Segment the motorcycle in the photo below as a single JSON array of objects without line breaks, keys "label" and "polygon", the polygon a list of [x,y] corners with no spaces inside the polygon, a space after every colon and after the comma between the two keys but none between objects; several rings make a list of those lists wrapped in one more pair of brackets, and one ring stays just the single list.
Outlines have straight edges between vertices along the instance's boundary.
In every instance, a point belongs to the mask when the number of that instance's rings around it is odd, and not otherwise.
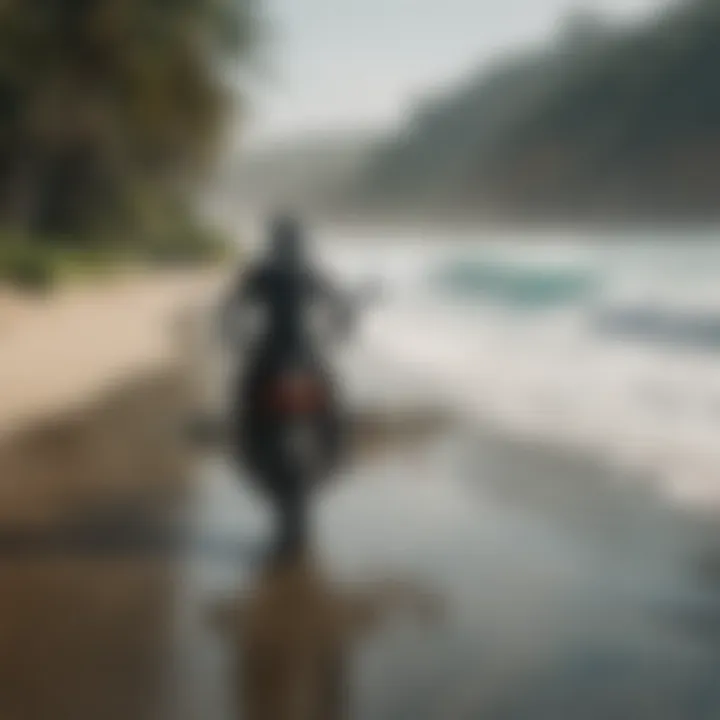
[{"label": "motorcycle", "polygon": [[[196,446],[212,447],[218,444],[228,445],[238,464],[245,472],[248,479],[270,502],[279,518],[281,548],[301,548],[306,541],[308,508],[313,493],[325,486],[339,463],[347,428],[342,410],[342,404],[329,366],[309,348],[324,348],[323,357],[337,343],[347,338],[350,328],[340,333],[328,318],[317,317],[309,324],[312,328],[307,346],[293,354],[265,361],[254,357],[234,379],[235,393],[230,397],[229,418],[221,421],[198,417],[189,431]],[[221,323],[221,334],[234,359],[231,364],[236,365],[246,349],[254,347],[264,328],[264,317],[251,314],[233,317],[231,324]],[[353,317],[362,308],[374,302],[378,295],[376,285],[369,285],[356,294],[353,303]]]},{"label": "motorcycle", "polygon": [[[346,339],[350,329],[349,325],[341,333],[329,317],[316,317],[308,322],[310,337],[306,346],[292,354],[266,361],[255,359],[248,373],[242,373],[237,382],[237,393],[234,399],[232,442],[239,464],[249,470],[250,481],[270,500],[279,517],[281,547],[301,547],[306,540],[308,506],[313,493],[325,486],[339,463],[347,427],[345,422],[341,399],[328,365],[311,348],[323,347],[323,359],[334,344]],[[377,294],[374,286],[358,293],[353,302],[353,315],[362,307],[373,301]],[[254,347],[246,329],[234,337],[241,339],[245,347]],[[250,335],[257,335],[263,324],[261,320]]]},{"label": "motorcycle", "polygon": [[286,358],[273,367],[259,369],[259,377],[250,377],[244,392],[244,403],[240,405],[236,422],[236,444],[240,461],[249,471],[250,480],[270,499],[279,517],[282,546],[302,546],[306,539],[308,505],[313,492],[325,485],[338,460],[341,436],[339,400],[328,373],[321,369],[318,363],[307,357]]}]

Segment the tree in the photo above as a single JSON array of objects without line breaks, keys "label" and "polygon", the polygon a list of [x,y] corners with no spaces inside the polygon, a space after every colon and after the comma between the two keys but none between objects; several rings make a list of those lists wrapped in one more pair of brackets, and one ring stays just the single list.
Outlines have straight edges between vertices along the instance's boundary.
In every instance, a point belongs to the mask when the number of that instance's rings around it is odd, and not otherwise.
[{"label": "tree", "polygon": [[0,223],[11,223],[38,234],[78,233],[112,224],[132,225],[141,219],[143,205],[169,201],[185,202],[211,167],[236,93],[227,71],[252,51],[256,15],[254,0],[5,0],[0,7]]},{"label": "tree", "polygon": [[588,47],[596,44],[606,39],[612,34],[613,30],[607,19],[593,9],[585,5],[575,5],[570,8],[560,20],[559,29],[559,42],[562,47],[571,52],[581,52],[586,51]]}]

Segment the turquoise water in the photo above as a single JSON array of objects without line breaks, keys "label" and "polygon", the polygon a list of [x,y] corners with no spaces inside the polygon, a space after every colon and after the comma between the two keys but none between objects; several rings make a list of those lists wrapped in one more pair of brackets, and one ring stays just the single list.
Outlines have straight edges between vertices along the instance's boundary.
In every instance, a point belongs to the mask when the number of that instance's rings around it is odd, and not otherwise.
[{"label": "turquoise water", "polygon": [[513,262],[504,262],[485,259],[457,259],[445,264],[437,271],[430,274],[429,282],[437,292],[451,298],[474,299],[479,302],[485,302],[513,308],[539,310],[570,305],[585,301],[595,296],[601,286],[601,278],[594,270],[539,267]]},{"label": "turquoise water", "polygon": [[679,240],[675,243],[616,242],[606,247],[598,244],[534,245],[519,243],[502,248],[469,247],[435,256],[425,269],[422,282],[426,289],[446,302],[527,313],[539,313],[564,309],[582,312],[589,328],[599,336],[652,345],[714,351],[720,351],[720,245],[716,242]]},{"label": "turquoise water", "polygon": [[427,233],[423,235],[336,236],[327,252],[335,257],[336,267],[354,278],[382,277],[388,289],[384,305],[366,327],[366,338],[384,355],[422,376],[425,387],[444,394],[449,404],[474,418],[481,417],[518,433],[527,433],[563,444],[576,444],[620,464],[638,467],[658,478],[663,490],[693,501],[720,496],[720,452],[716,443],[720,426],[720,243],[709,235],[682,233],[655,240],[637,237],[501,237]]},{"label": "turquoise water", "polygon": [[650,345],[720,352],[720,297],[715,290],[720,278],[720,261],[714,248],[698,248],[680,255],[668,248],[645,248],[643,253],[628,247],[626,259],[619,250],[611,256],[587,257],[582,262],[564,263],[549,257],[540,262],[530,262],[511,250],[502,256],[475,252],[440,260],[437,267],[428,268],[424,281],[426,287],[444,301],[496,308],[528,314],[569,309],[585,312],[587,325],[599,336]]}]

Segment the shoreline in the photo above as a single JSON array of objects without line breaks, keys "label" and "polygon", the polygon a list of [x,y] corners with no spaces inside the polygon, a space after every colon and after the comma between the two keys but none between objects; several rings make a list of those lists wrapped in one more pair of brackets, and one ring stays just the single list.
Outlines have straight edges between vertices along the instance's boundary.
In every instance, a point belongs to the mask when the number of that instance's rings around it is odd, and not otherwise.
[{"label": "shoreline", "polygon": [[8,339],[0,352],[0,479],[0,525],[38,524],[97,515],[134,514],[168,505],[187,486],[189,462],[183,436],[183,421],[195,402],[193,357],[188,352],[187,328],[194,321],[190,313],[209,299],[219,285],[218,273],[201,272],[145,276],[70,290],[15,309],[15,318],[0,328],[0,339]]},{"label": "shoreline", "polygon": [[40,300],[23,301],[22,296],[16,296],[11,308],[0,327],[0,438],[11,432],[58,413],[82,409],[83,405],[130,377],[166,367],[181,358],[178,351],[177,324],[183,312],[206,301],[219,286],[219,275],[208,272],[145,275],[70,289]]}]

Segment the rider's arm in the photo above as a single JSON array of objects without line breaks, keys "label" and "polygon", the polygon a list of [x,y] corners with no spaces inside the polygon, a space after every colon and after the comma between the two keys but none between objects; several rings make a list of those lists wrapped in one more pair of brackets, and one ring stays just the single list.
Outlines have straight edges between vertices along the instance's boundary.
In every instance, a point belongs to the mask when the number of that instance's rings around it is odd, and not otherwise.
[{"label": "rider's arm", "polygon": [[333,312],[333,320],[336,331],[339,335],[346,335],[350,330],[352,325],[354,314],[354,308],[349,297],[340,291],[327,277],[317,274],[313,279],[314,291],[316,296],[331,307]]}]

